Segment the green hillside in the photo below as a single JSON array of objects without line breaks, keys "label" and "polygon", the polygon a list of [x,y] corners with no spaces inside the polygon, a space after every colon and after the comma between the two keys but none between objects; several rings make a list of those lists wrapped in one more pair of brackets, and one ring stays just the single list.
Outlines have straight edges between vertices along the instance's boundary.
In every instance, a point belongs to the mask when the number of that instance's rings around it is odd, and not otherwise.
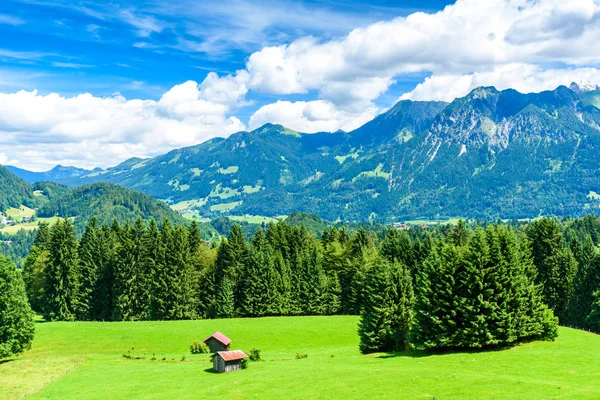
[{"label": "green hillside", "polygon": [[29,184],[19,178],[4,167],[0,166],[0,211],[4,212],[7,209],[11,207],[18,207],[22,205],[34,206],[36,204],[36,200],[33,195],[33,187]]},{"label": "green hillside", "polygon": [[75,217],[76,225],[81,228],[93,215],[97,218],[100,224],[104,223],[111,224],[114,218],[121,222],[141,218],[146,221],[153,218],[159,222],[166,218],[178,223],[185,223],[185,219],[162,202],[142,193],[106,183],[99,183],[91,185],[87,185],[77,188],[62,196],[53,199],[39,209],[37,213],[38,217],[47,218],[55,216],[66,217]]},{"label": "green hillside", "polygon": [[71,185],[104,181],[135,189],[166,201],[175,208],[191,216],[211,219],[226,215],[251,218],[275,217],[297,211],[314,213],[327,220],[364,221],[438,220],[458,216],[487,219],[506,218],[531,218],[539,215],[578,216],[600,209],[597,154],[600,149],[600,110],[594,100],[598,90],[589,92],[575,85],[539,93],[523,94],[511,89],[499,91],[492,87],[481,87],[451,103],[402,101],[381,115],[352,132],[303,134],[278,125],[268,124],[251,132],[239,132],[226,139],[217,138],[195,146],[176,150],[152,159],[131,159],[116,167],[63,181]]},{"label": "green hillside", "polygon": [[[17,359],[0,364],[0,385],[3,399],[15,399],[27,393],[34,399],[67,398],[90,399],[175,398],[181,399],[212,398],[311,399],[315,398],[432,399],[535,399],[541,397],[549,399],[597,399],[600,376],[600,336],[561,327],[557,342],[534,342],[507,350],[432,354],[417,351],[401,353],[361,355],[358,350],[357,316],[332,316],[156,322],[84,323],[38,323],[33,349]],[[247,350],[259,348],[265,362],[251,363],[248,369],[228,374],[214,374],[207,355],[190,355],[189,346],[193,340],[200,340],[218,330],[232,338],[232,348]],[[138,360],[122,358],[129,350],[133,356],[146,357]],[[296,359],[296,353],[309,355],[303,359]]]}]

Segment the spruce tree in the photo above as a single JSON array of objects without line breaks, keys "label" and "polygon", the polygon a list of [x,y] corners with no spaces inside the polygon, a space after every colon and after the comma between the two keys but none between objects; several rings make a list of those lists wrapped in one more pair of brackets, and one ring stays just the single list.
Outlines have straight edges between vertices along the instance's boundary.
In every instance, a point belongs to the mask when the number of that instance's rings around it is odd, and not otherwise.
[{"label": "spruce tree", "polygon": [[411,332],[411,341],[418,346],[427,349],[445,349],[455,347],[456,343],[455,337],[462,321],[457,318],[457,312],[460,306],[460,300],[457,296],[457,290],[456,273],[461,262],[461,249],[452,244],[441,244],[433,248],[423,265],[423,270],[418,272],[416,282],[415,316],[413,328]]},{"label": "spruce tree", "polygon": [[24,260],[22,272],[28,298],[31,305],[32,309],[39,312],[43,312],[43,307],[45,284],[45,270],[49,260],[50,232],[49,227],[47,223],[41,222],[36,232],[36,237],[28,255]]},{"label": "spruce tree", "polygon": [[74,320],[77,307],[78,287],[78,267],[77,242],[72,224],[68,219],[58,220],[51,230],[50,253],[50,257],[49,262],[45,270],[44,310],[47,317],[52,320],[63,321],[67,321]]},{"label": "spruce tree", "polygon": [[128,220],[123,228],[122,228],[118,237],[118,243],[114,273],[114,296],[113,311],[115,320],[138,320],[145,319],[148,313],[149,301],[149,279],[148,272],[143,262],[142,243],[145,233],[145,227],[141,219],[138,219],[132,228]]},{"label": "spruce tree", "polygon": [[600,288],[600,258],[594,245],[591,236],[588,234],[582,245],[577,238],[573,239],[569,245],[578,265],[573,284],[574,286],[573,294],[569,304],[568,316],[566,322],[568,325],[582,328],[586,328],[586,318],[591,311],[592,304],[594,300],[594,291]]},{"label": "spruce tree", "polygon": [[76,316],[78,320],[94,320],[93,310],[94,294],[97,293],[97,286],[99,278],[98,273],[98,262],[96,253],[99,249],[99,230],[97,224],[97,220],[94,216],[86,227],[80,243],[78,251],[79,261],[79,271],[78,306],[76,312]]},{"label": "spruce tree", "polygon": [[4,256],[0,255],[0,359],[8,357],[22,352],[31,348],[35,330],[34,314],[32,311],[27,298],[24,283],[14,264]]},{"label": "spruce tree", "polygon": [[600,290],[595,293],[595,300],[593,301],[590,313],[586,318],[586,323],[588,328],[594,332],[600,333]]},{"label": "spruce tree", "polygon": [[112,320],[113,310],[114,269],[115,269],[117,243],[120,227],[116,219],[110,228],[106,223],[97,231],[96,240],[96,244],[93,248],[91,254],[93,261],[96,265],[97,275],[98,278],[95,290],[92,294],[92,320],[108,321]]},{"label": "spruce tree", "polygon": [[552,309],[562,323],[568,321],[569,302],[573,295],[575,275],[577,271],[577,264],[570,249],[562,247],[562,232],[556,220],[545,218],[531,224],[527,232],[531,242],[534,265],[538,269],[537,282],[541,284],[545,303]]},{"label": "spruce tree", "polygon": [[409,271],[413,272],[416,268],[416,261],[411,241],[409,235],[404,231],[392,228],[388,232],[384,240],[381,244],[380,254],[385,257],[391,262],[400,262],[409,268]]},{"label": "spruce tree", "polygon": [[241,316],[259,316],[273,315],[277,314],[280,309],[280,302],[279,293],[277,289],[277,274],[275,270],[272,250],[269,245],[263,232],[260,228],[255,235],[252,242],[252,246],[247,247],[243,260],[243,269],[240,279],[240,285],[242,296],[240,311]]},{"label": "spruce tree", "polygon": [[164,255],[165,249],[161,240],[161,234],[155,220],[151,219],[141,242],[141,261],[143,268],[148,274],[150,292],[149,295],[149,302],[148,319],[157,320],[165,319],[165,304],[167,284],[163,266],[164,264]]},{"label": "spruce tree", "polygon": [[214,318],[232,318],[235,314],[234,290],[234,286],[232,281],[226,276],[221,282],[219,286],[217,294],[213,305],[212,306],[213,309],[211,313]]},{"label": "spruce tree", "polygon": [[389,351],[400,351],[406,349],[408,342],[408,336],[412,321],[413,291],[410,274],[407,268],[398,262],[391,263],[380,257],[367,275],[365,296],[359,324],[360,348],[362,353]]}]

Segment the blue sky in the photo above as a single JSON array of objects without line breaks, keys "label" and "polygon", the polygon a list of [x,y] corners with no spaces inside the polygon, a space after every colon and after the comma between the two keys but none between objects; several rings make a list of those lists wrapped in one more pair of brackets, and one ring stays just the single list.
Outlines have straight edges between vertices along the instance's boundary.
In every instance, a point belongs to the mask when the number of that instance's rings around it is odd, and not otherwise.
[{"label": "blue sky", "polygon": [[[452,2],[439,0],[381,1],[267,1],[263,2],[237,1],[121,1],[116,4],[103,1],[17,0],[3,0],[0,4],[0,58],[3,72],[9,79],[0,79],[0,90],[36,89],[41,93],[56,92],[68,96],[84,92],[106,97],[117,91],[127,97],[158,98],[171,87],[187,80],[202,81],[210,70],[221,74],[230,74],[241,68],[250,54],[266,46],[288,44],[300,37],[311,35],[325,40],[345,35],[354,28],[420,11],[437,11]],[[379,102],[386,107],[402,93],[412,89],[422,80],[423,73],[402,80]],[[253,108],[284,97],[255,92],[248,98],[255,103],[247,110],[239,110],[248,117]],[[285,97],[295,100],[316,98],[315,93]]]},{"label": "blue sky", "polygon": [[149,157],[238,131],[253,129],[267,122],[279,123],[305,133],[355,129],[400,100],[452,100],[483,84],[529,92],[540,91],[581,80],[600,82],[600,53],[593,51],[600,39],[600,0],[489,0],[331,1],[168,0],[134,1],[4,0],[0,2],[0,162],[34,170],[50,169],[54,164],[108,167],[132,157]]}]

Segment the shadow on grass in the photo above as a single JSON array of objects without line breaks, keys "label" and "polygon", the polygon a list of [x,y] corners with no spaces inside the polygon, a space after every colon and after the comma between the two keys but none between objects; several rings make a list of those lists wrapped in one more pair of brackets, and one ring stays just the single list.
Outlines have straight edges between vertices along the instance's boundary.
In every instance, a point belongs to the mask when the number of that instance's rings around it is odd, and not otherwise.
[{"label": "shadow on grass", "polygon": [[10,358],[12,359],[0,359],[0,365],[14,361],[16,360],[14,359]]},{"label": "shadow on grass", "polygon": [[215,374],[219,374],[220,373],[216,371],[212,368],[208,368],[203,370],[205,371],[203,372]]},{"label": "shadow on grass", "polygon": [[376,358],[386,359],[400,357],[419,358],[439,355],[460,354],[467,354],[490,353],[505,351],[516,346],[501,346],[503,347],[481,348],[464,349],[458,348],[451,348],[432,350],[410,350],[399,352],[390,352],[377,356]]}]

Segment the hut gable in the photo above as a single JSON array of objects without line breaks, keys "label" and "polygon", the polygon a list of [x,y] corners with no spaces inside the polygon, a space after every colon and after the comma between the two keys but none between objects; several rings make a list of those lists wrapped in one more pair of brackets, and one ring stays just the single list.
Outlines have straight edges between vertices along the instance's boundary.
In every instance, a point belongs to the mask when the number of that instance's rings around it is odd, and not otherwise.
[{"label": "hut gable", "polygon": [[241,350],[234,350],[232,351],[220,351],[215,354],[213,358],[213,369],[217,372],[230,372],[242,369],[241,368],[241,360],[249,357]]},{"label": "hut gable", "polygon": [[221,333],[217,331],[212,335],[204,339],[204,343],[208,346],[211,352],[214,353],[221,351],[225,351],[229,350],[229,347],[231,343],[231,340]]}]

